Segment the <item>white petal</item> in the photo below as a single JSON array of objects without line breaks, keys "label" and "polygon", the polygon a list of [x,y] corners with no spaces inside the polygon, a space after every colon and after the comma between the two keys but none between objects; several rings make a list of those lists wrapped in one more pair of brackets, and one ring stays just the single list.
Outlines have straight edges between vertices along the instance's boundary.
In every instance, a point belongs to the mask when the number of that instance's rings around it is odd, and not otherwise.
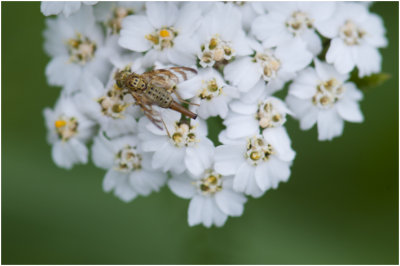
[{"label": "white petal", "polygon": [[305,42],[298,38],[296,38],[280,46],[276,49],[275,55],[280,59],[282,63],[282,67],[286,71],[291,72],[295,72],[300,70],[304,68],[311,63],[313,56],[306,48]]},{"label": "white petal", "polygon": [[317,59],[314,59],[315,67],[315,69],[318,75],[319,79],[325,81],[330,79],[335,78],[339,81],[342,82],[346,81],[349,77],[349,74],[340,74],[333,66],[326,63],[322,62]]},{"label": "white petal", "polygon": [[108,192],[115,188],[119,178],[121,178],[119,172],[112,169],[111,169],[109,170],[108,170],[103,180],[103,190],[106,192]]},{"label": "white petal", "polygon": [[213,223],[218,227],[220,227],[224,225],[228,217],[229,216],[224,213],[218,208],[214,208],[213,211]]},{"label": "white petal", "polygon": [[278,127],[276,128],[268,128],[263,131],[263,135],[266,141],[271,144],[273,148],[276,152],[276,156],[278,156],[281,160],[288,161],[292,161],[294,158],[296,153],[295,153],[291,147],[291,141],[284,127]]},{"label": "white petal", "polygon": [[[233,85],[237,86],[240,91],[245,92],[251,89],[259,80],[261,76],[258,69],[258,65],[252,61],[251,57],[244,57],[240,59],[237,59],[231,63],[227,65],[224,69],[224,75],[225,79],[232,83]],[[243,71],[244,68],[247,71]]]},{"label": "white petal", "polygon": [[142,52],[146,51],[151,48],[151,43],[144,37],[148,34],[150,34],[155,30],[151,25],[148,20],[145,16],[134,15],[126,17],[123,21],[122,24],[121,36],[118,42],[122,47],[138,52]]},{"label": "white petal", "polygon": [[[285,182],[289,179],[290,175],[290,170],[289,163],[285,162],[282,161],[274,157],[271,157],[269,161],[264,163],[267,167],[264,167],[263,171],[267,170],[268,172],[269,183],[267,188],[264,189],[266,189],[271,188],[269,187],[276,189],[278,186],[279,182]],[[258,173],[258,168],[262,165],[258,165],[256,171],[256,175],[257,181],[262,178],[258,175],[263,175],[263,172]],[[265,179],[265,174],[264,177]]]},{"label": "white petal", "polygon": [[74,2],[65,2],[64,6],[63,13],[66,17],[70,16],[73,12],[74,13],[80,9],[81,3],[78,1]]},{"label": "white petal", "polygon": [[272,182],[270,177],[269,170],[268,171],[269,166],[268,162],[264,162],[266,163],[262,163],[256,167],[255,172],[255,176],[256,182],[260,189],[265,192],[266,191],[272,187]]},{"label": "white petal", "polygon": [[356,48],[352,49],[353,54],[356,66],[358,67],[359,71],[359,77],[369,76],[370,75],[374,73],[377,73],[381,71],[381,63],[382,59],[380,54],[377,48],[372,47],[365,45],[361,45]]},{"label": "white petal", "polygon": [[146,2],[146,10],[147,16],[150,22],[156,29],[160,29],[162,27],[168,26],[172,26],[173,24],[176,20],[178,14],[178,10],[176,6],[176,3],[170,2]]},{"label": "white petal", "polygon": [[214,148],[212,142],[206,138],[203,138],[199,144],[195,147],[188,147],[186,150],[186,156],[184,160],[186,167],[191,174],[198,176],[203,173],[203,171],[211,166],[214,153]]},{"label": "white petal", "polygon": [[111,168],[113,165],[115,153],[114,155],[111,142],[107,140],[104,136],[100,135],[100,136],[94,138],[94,142],[92,148],[92,158],[93,162],[97,167],[107,169]]},{"label": "white petal", "polygon": [[132,189],[129,183],[127,176],[123,176],[118,179],[118,183],[114,191],[115,196],[117,196],[117,197],[125,202],[129,202],[133,200],[133,199],[137,197],[137,193]]},{"label": "white petal", "polygon": [[188,199],[193,197],[195,195],[196,191],[196,187],[192,184],[193,180],[184,175],[177,175],[168,181],[168,186],[171,190],[173,193],[182,198]]},{"label": "white petal", "polygon": [[203,219],[202,214],[203,216],[203,210],[205,202],[205,198],[201,196],[197,195],[198,196],[194,196],[190,202],[188,212],[188,222],[190,226],[193,226],[202,223]]},{"label": "white petal", "polygon": [[243,212],[244,208],[244,206],[243,206],[246,201],[246,197],[239,193],[233,191],[229,189],[223,189],[223,190],[215,194],[215,199],[218,206],[225,214],[232,216],[241,216]]},{"label": "white petal", "polygon": [[260,189],[260,188],[257,183],[255,177],[255,166],[250,165],[246,162],[241,165],[234,178],[233,184],[233,188],[234,190],[239,192],[243,192],[247,195],[251,195],[251,196],[256,198],[261,196],[265,192]]},{"label": "white petal", "polygon": [[307,44],[307,48],[313,55],[317,55],[321,52],[322,48],[322,44],[320,39],[319,37],[314,30],[307,30],[302,34],[301,38],[304,39]]},{"label": "white petal", "polygon": [[219,173],[223,175],[230,175],[235,174],[238,168],[243,160],[244,149],[243,145],[221,145],[216,147],[215,154],[215,170]]},{"label": "white petal", "polygon": [[316,88],[319,81],[320,80],[317,75],[316,71],[312,68],[308,68],[300,72],[298,76],[290,86],[289,90],[289,94],[301,99],[311,99],[314,95],[316,92]]},{"label": "white petal", "polygon": [[55,15],[60,13],[63,9],[65,4],[64,2],[46,1],[42,1],[41,4],[40,8],[42,13],[46,16]]},{"label": "white petal", "polygon": [[335,105],[340,116],[344,119],[351,122],[363,122],[364,119],[358,103],[355,101],[348,99],[343,98],[335,104]]},{"label": "white petal", "polygon": [[355,64],[354,60],[351,53],[351,49],[340,39],[336,38],[332,40],[328,51],[326,55],[326,61],[329,63],[333,63],[337,71],[343,74],[348,73],[354,68]]},{"label": "white petal", "polygon": [[161,173],[157,171],[151,170],[145,170],[141,170],[133,171],[130,175],[129,181],[132,187],[138,194],[146,196],[150,194],[153,191],[159,191],[160,188],[165,184],[166,178],[166,174]]},{"label": "white petal", "polygon": [[226,131],[227,133],[228,138],[232,138],[233,139],[247,137],[259,133],[259,126],[257,120],[255,120],[252,116],[246,115],[235,115],[227,118],[224,123],[227,127]]},{"label": "white petal", "polygon": [[344,97],[357,101],[359,101],[363,99],[363,95],[361,91],[357,89],[356,85],[354,83],[350,82],[347,82],[344,84],[345,88],[345,93]]},{"label": "white petal", "polygon": [[246,162],[242,162],[239,166],[237,171],[236,172],[234,179],[233,187],[235,191],[241,192],[245,192],[247,187],[248,187],[249,181],[250,179],[254,178],[255,167],[250,165]]},{"label": "white petal", "polygon": [[239,100],[238,100],[230,103],[229,106],[231,109],[233,111],[240,114],[248,115],[252,115],[256,113],[258,108],[257,103],[247,104]]},{"label": "white petal", "polygon": [[334,137],[339,136],[342,134],[344,125],[343,119],[338,115],[334,109],[330,109],[332,110],[326,110],[319,112],[318,117],[318,139],[322,141],[323,140],[332,140]]}]

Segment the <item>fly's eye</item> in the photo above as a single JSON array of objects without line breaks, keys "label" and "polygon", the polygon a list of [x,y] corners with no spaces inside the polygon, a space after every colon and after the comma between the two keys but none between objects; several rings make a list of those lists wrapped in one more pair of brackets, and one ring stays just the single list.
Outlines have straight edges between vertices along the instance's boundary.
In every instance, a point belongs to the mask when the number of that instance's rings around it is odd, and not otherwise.
[{"label": "fly's eye", "polygon": [[141,88],[144,88],[145,86],[145,84],[143,82],[141,85]]}]

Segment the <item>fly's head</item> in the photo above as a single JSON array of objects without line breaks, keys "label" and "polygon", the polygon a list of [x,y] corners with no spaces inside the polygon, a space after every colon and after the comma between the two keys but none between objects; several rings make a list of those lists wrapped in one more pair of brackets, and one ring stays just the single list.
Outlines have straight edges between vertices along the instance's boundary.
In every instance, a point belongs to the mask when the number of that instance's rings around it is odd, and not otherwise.
[{"label": "fly's head", "polygon": [[130,71],[131,70],[126,68],[126,69],[121,70],[116,72],[114,78],[118,87],[122,89],[126,88],[126,82],[129,75],[133,73]]}]

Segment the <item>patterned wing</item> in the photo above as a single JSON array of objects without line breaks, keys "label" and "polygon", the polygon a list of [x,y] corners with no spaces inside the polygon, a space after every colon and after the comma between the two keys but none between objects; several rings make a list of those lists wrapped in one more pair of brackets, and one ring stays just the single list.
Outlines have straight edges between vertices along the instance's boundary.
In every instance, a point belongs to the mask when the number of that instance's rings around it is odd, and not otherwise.
[{"label": "patterned wing", "polygon": [[147,98],[140,94],[134,93],[132,93],[133,98],[134,98],[137,105],[139,105],[145,116],[156,126],[160,129],[162,129],[162,120],[161,115],[157,111],[152,108],[152,104]]},{"label": "patterned wing", "polygon": [[178,83],[182,82],[191,78],[198,73],[195,69],[186,67],[173,67],[166,69],[158,69],[144,73],[142,76],[148,84],[151,81],[155,85],[164,88],[171,92],[172,92]]}]

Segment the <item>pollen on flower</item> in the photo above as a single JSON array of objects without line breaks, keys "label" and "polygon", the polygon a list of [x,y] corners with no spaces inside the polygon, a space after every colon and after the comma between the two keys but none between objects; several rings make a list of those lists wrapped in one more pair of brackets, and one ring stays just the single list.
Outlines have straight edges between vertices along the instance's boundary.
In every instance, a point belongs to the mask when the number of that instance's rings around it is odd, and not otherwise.
[{"label": "pollen on flower", "polygon": [[87,37],[77,32],[75,40],[73,37],[66,42],[68,50],[70,57],[70,61],[73,63],[85,64],[89,61],[93,59],[96,49],[96,44]]},{"label": "pollen on flower", "polygon": [[66,121],[62,120],[59,120],[55,121],[55,126],[56,128],[60,128],[66,125]]},{"label": "pollen on flower", "polygon": [[57,134],[62,141],[67,141],[72,137],[76,135],[78,126],[78,121],[73,117],[60,116],[58,120],[55,121],[54,126],[55,124],[55,129]]},{"label": "pollen on flower", "polygon": [[205,44],[201,46],[201,52],[198,56],[200,60],[200,63],[203,67],[212,66],[217,62],[221,62],[225,60],[229,60],[236,54],[230,42],[222,40],[217,33]]},{"label": "pollen on flower", "polygon": [[204,195],[212,195],[216,193],[217,192],[222,190],[222,176],[216,172],[210,169],[209,169],[207,170],[206,170],[204,175],[203,178],[197,181],[193,182],[193,185],[196,186],[199,192]]},{"label": "pollen on flower", "polygon": [[122,90],[118,88],[120,87],[115,86],[112,89],[107,92],[107,94],[99,98],[97,101],[100,105],[102,114],[109,117],[116,119],[124,118],[123,117],[123,111],[130,105],[124,101],[123,94]]},{"label": "pollen on flower", "polygon": [[161,37],[165,38],[170,36],[170,34],[168,30],[164,29],[160,30],[160,33],[159,33]]},{"label": "pollen on flower", "polygon": [[172,27],[165,27],[158,30],[157,30],[151,34],[148,34],[144,37],[152,43],[154,48],[160,50],[173,47],[174,43],[174,39],[178,34],[178,32]]},{"label": "pollen on flower", "polygon": [[253,61],[259,63],[262,68],[262,76],[264,80],[268,82],[269,81],[276,78],[277,74],[277,72],[279,69],[281,65],[280,61],[274,56],[272,51],[268,49],[263,52],[265,53],[256,53],[255,57],[254,57]]},{"label": "pollen on flower", "polygon": [[112,34],[118,34],[120,31],[122,26],[121,25],[122,21],[126,16],[134,14],[133,10],[128,8],[122,7],[118,7],[114,9],[113,13],[113,17],[107,22],[107,26],[111,28]]},{"label": "pollen on flower", "polygon": [[318,107],[322,109],[327,109],[332,108],[337,101],[342,97],[345,91],[343,84],[333,77],[332,79],[328,80],[329,81],[321,82],[316,88],[316,92],[314,96],[312,98],[312,103]]},{"label": "pollen on flower", "polygon": [[212,100],[213,98],[218,96],[222,94],[223,92],[222,87],[218,86],[217,82],[215,78],[212,79],[207,81],[202,80],[202,88],[199,94],[198,95],[201,99]]},{"label": "pollen on flower", "polygon": [[292,14],[287,20],[285,24],[289,31],[294,35],[298,35],[300,34],[307,29],[309,29],[313,28],[313,19],[310,19],[307,14],[301,11],[296,11],[292,13]]},{"label": "pollen on flower", "polygon": [[128,145],[127,144],[124,148],[119,151],[118,152],[115,157],[115,161],[114,163],[117,170],[125,172],[128,172],[141,169],[142,156],[138,153],[136,147]]},{"label": "pollen on flower", "polygon": [[352,20],[347,20],[344,25],[341,26],[339,31],[339,35],[346,44],[352,46],[350,45],[355,45],[360,44],[361,41],[366,32],[358,27]]},{"label": "pollen on flower", "polygon": [[282,126],[285,122],[286,121],[285,114],[287,113],[280,111],[273,102],[273,101],[267,99],[267,100],[263,102],[258,105],[258,109],[256,114],[256,118],[259,122],[259,126],[264,129],[265,128],[270,128]]},{"label": "pollen on flower", "polygon": [[196,131],[196,126],[189,126],[187,123],[183,122],[178,122],[178,120],[175,124],[174,131],[171,136],[171,140],[176,147],[191,146],[200,141],[196,138],[195,129]]},{"label": "pollen on flower", "polygon": [[248,139],[247,142],[247,150],[244,156],[251,165],[256,165],[261,162],[268,161],[271,155],[275,154],[274,150],[271,145],[264,140],[261,136],[252,136],[254,137]]}]

